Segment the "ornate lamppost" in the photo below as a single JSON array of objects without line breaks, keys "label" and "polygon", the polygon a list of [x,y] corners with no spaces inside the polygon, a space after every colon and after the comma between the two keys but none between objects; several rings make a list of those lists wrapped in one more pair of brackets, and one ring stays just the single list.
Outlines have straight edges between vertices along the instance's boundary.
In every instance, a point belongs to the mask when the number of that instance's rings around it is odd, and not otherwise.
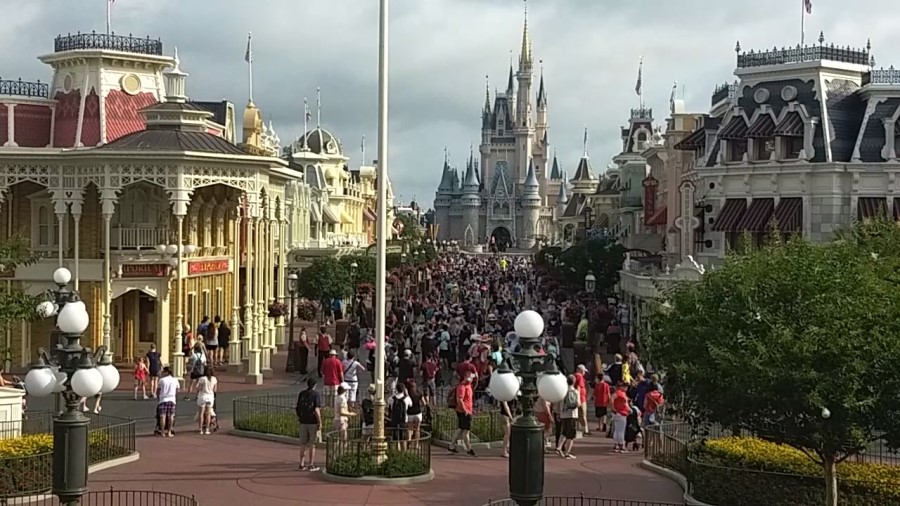
[{"label": "ornate lamppost", "polygon": [[356,314],[355,312],[357,308],[356,306],[356,302],[358,291],[357,287],[358,283],[357,273],[359,266],[355,260],[350,264],[351,274],[351,289],[350,312],[351,318]]},{"label": "ornate lamppost", "polygon": [[298,365],[296,358],[297,350],[294,339],[294,320],[296,316],[296,298],[299,286],[299,278],[295,271],[287,275],[287,287],[290,299],[289,314],[289,328],[288,355],[286,363],[286,372],[295,372]]},{"label": "ornate lamppost", "polygon": [[523,414],[513,422],[510,437],[509,476],[509,495],[520,506],[536,506],[543,498],[544,472],[544,451],[543,424],[535,417],[534,404],[539,398],[552,403],[561,402],[568,391],[567,380],[560,374],[552,357],[539,354],[540,338],[544,329],[543,317],[535,311],[525,310],[516,317],[514,327],[521,344],[521,351],[512,354],[518,361],[519,378],[515,375],[504,361],[490,379],[489,388],[492,396],[499,401],[509,402],[519,397]]},{"label": "ornate lamppost", "polygon": [[120,382],[119,372],[110,362],[106,347],[101,345],[95,352],[81,345],[80,340],[89,323],[89,315],[85,305],[76,292],[67,288],[72,276],[68,269],[60,268],[53,273],[53,280],[58,288],[51,292],[55,300],[42,302],[37,309],[42,317],[56,316],[56,331],[59,341],[51,351],[39,347],[37,362],[27,374],[25,380],[26,393],[38,397],[45,397],[59,392],[65,400],[65,411],[53,420],[53,482],[52,491],[64,506],[77,506],[87,489],[89,458],[88,418],[79,409],[81,399],[114,391]]}]

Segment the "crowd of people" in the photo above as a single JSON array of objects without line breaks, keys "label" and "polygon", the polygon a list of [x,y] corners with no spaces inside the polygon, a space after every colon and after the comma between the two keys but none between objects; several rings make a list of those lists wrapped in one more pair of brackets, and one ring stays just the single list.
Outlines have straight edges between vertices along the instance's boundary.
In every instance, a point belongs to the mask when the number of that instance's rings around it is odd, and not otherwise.
[{"label": "crowd of people", "polygon": [[[540,338],[539,352],[550,356],[567,377],[570,390],[562,402],[550,403],[538,398],[535,408],[538,419],[544,424],[547,451],[568,459],[576,459],[573,449],[579,437],[591,435],[589,418],[594,418],[598,436],[612,438],[612,450],[621,453],[640,448],[643,426],[656,423],[665,403],[659,376],[645,372],[634,343],[626,338],[621,347],[625,353],[605,356],[605,349],[595,345],[594,359],[576,365],[570,356],[564,359],[561,343],[567,314],[591,312],[575,295],[562,301],[545,292],[545,274],[535,267],[530,256],[442,254],[433,268],[429,290],[389,301],[385,329],[385,422],[390,438],[400,444],[412,444],[436,407],[456,411],[456,430],[448,451],[477,456],[471,444],[470,430],[477,410],[496,409],[505,421],[503,456],[508,456],[510,422],[521,413],[517,402],[497,402],[491,398],[488,386],[491,373],[503,363],[514,369],[518,366],[514,357],[521,345],[512,325],[518,313],[528,308],[539,312],[545,319],[545,332]],[[368,321],[355,319],[346,337],[338,344],[323,326],[311,340],[303,332],[301,339],[316,356],[316,371],[310,371],[306,387],[297,400],[297,415],[302,426],[300,434],[304,450],[300,468],[314,471],[314,444],[320,435],[325,407],[331,408],[332,427],[346,438],[349,420],[359,415],[363,437],[369,437],[374,423],[374,384],[360,402],[358,384],[367,371],[374,383],[375,357],[374,340],[375,330]],[[613,316],[620,311],[615,301],[605,302]],[[316,389],[319,377],[325,387],[320,395]],[[610,326],[619,325],[614,316]]]}]

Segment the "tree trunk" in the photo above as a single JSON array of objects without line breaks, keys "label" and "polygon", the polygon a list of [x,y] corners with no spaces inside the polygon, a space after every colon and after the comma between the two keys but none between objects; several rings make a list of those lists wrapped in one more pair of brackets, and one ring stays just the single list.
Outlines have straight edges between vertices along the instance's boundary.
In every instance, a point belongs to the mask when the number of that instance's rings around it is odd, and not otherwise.
[{"label": "tree trunk", "polygon": [[838,487],[836,469],[836,459],[834,455],[828,455],[823,458],[823,465],[826,489],[825,490],[825,506],[838,506]]}]

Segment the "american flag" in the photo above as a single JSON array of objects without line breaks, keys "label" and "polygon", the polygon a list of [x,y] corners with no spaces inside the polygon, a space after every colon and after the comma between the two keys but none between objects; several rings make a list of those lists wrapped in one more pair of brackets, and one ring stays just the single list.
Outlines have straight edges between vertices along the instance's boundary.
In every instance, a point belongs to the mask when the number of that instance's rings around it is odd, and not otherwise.
[{"label": "american flag", "polygon": [[813,6],[812,4],[812,0],[804,0],[805,10],[807,14],[812,14],[812,10]]},{"label": "american flag", "polygon": [[248,37],[246,49],[245,54],[245,62],[250,63],[252,63],[253,56],[252,55],[252,44],[251,46],[252,35],[248,32]]}]

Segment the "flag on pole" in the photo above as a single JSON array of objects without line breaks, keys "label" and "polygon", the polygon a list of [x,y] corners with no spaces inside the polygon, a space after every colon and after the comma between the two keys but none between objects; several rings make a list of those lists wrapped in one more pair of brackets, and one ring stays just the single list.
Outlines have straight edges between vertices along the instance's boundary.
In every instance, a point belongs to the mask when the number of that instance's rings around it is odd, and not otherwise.
[{"label": "flag on pole", "polygon": [[587,155],[588,135],[588,129],[586,125],[584,129],[583,140],[583,145],[584,153],[585,157]]},{"label": "flag on pole", "polygon": [[305,122],[309,122],[311,119],[312,115],[306,98],[304,98]]},{"label": "flag on pole", "polygon": [[808,14],[812,14],[812,10],[813,6],[812,4],[812,0],[804,0],[804,4],[806,13]]},{"label": "flag on pole", "polygon": [[635,93],[640,96],[641,94],[642,96],[642,58],[639,64],[639,70],[636,83],[635,89]]},{"label": "flag on pole", "polygon": [[252,53],[252,36],[249,32],[248,35],[247,43],[244,60],[248,63],[252,63],[253,56]]}]

